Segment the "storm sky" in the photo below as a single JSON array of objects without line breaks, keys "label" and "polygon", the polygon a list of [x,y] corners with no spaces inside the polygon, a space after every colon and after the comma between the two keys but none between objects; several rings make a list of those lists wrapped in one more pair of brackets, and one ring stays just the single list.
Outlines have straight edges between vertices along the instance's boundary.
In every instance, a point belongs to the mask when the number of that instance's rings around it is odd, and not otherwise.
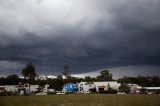
[{"label": "storm sky", "polygon": [[[118,67],[126,67],[131,66],[130,69],[123,68],[127,74],[127,70],[133,70],[128,72],[128,74],[132,74],[137,73],[137,68],[133,67],[140,67],[139,70],[144,68],[151,73],[160,74],[160,4],[160,0],[0,0],[0,75],[6,75],[15,73],[19,74],[28,62],[32,62],[35,66],[38,74],[55,74],[63,72],[63,65],[68,64],[72,73],[83,73],[93,71],[104,68],[115,68],[117,73],[121,72]],[[136,69],[134,73],[134,69]]]}]

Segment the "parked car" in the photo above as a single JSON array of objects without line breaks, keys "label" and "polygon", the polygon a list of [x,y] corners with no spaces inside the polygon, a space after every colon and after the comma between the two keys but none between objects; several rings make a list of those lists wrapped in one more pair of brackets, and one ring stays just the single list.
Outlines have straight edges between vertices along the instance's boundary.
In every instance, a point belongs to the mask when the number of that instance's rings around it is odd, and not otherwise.
[{"label": "parked car", "polygon": [[119,92],[116,94],[127,94],[124,92]]},{"label": "parked car", "polygon": [[90,91],[85,91],[84,94],[90,94],[92,92]]},{"label": "parked car", "polygon": [[58,92],[55,94],[59,95],[63,94],[62,95],[67,93],[64,92]]},{"label": "parked car", "polygon": [[39,93],[35,94],[37,95],[47,95],[47,93],[41,92]]},{"label": "parked car", "polygon": [[153,92],[148,92],[146,93],[151,95],[152,94],[156,94]]}]

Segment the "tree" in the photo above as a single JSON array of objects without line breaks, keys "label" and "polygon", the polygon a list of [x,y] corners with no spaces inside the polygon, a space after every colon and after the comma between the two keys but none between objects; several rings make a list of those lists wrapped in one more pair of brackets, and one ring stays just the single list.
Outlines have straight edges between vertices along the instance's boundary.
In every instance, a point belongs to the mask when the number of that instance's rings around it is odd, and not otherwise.
[{"label": "tree", "polygon": [[57,77],[56,84],[56,90],[62,90],[63,83],[63,79],[62,75],[58,75]]},{"label": "tree", "polygon": [[90,80],[92,80],[90,76],[86,76],[84,80],[87,82],[93,82]]},{"label": "tree", "polygon": [[27,64],[25,68],[22,70],[22,75],[25,77],[23,78],[28,78],[30,80],[34,80],[37,74],[36,74],[34,65],[32,63],[28,63],[30,64]]},{"label": "tree", "polygon": [[97,79],[100,81],[108,81],[112,80],[112,74],[110,74],[108,70],[103,70],[100,72],[100,76],[97,76]]},{"label": "tree", "polygon": [[12,75],[7,76],[8,79],[19,79],[18,75],[14,74]]},{"label": "tree", "polygon": [[59,80],[63,80],[63,79],[62,75],[58,75],[57,78]]},{"label": "tree", "polygon": [[39,79],[38,84],[40,88],[40,89],[38,90],[43,91],[44,88],[47,83],[46,84],[46,80],[40,80]]},{"label": "tree", "polygon": [[25,67],[22,71],[22,75],[24,76],[24,79],[26,79],[28,75],[28,72],[26,68]]},{"label": "tree", "polygon": [[66,63],[64,66],[64,71],[62,73],[65,77],[66,79],[70,78],[69,71],[69,67]]},{"label": "tree", "polygon": [[129,93],[130,91],[130,87],[126,86],[128,85],[124,83],[123,82],[119,88],[119,91],[122,92]]},{"label": "tree", "polygon": [[[12,75],[7,76],[6,81],[7,79],[7,83],[10,85],[14,85],[19,84],[20,80],[21,79],[17,76],[19,75],[14,74]],[[6,83],[6,85],[7,85],[7,84]]]},{"label": "tree", "polygon": [[30,89],[30,85],[31,81],[35,81],[35,78],[37,74],[36,74],[34,65],[32,63],[28,63],[24,69],[22,70],[22,74],[26,80],[27,77],[29,81],[29,91]]}]

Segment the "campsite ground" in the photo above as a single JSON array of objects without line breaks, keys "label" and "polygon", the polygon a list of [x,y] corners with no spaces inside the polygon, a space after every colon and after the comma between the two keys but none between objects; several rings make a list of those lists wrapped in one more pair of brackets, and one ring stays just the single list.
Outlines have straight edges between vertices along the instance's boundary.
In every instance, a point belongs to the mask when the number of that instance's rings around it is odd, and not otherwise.
[{"label": "campsite ground", "polygon": [[37,96],[1,96],[0,99],[0,106],[160,106],[160,95],[119,95],[101,94],[69,94],[65,95],[55,95]]}]

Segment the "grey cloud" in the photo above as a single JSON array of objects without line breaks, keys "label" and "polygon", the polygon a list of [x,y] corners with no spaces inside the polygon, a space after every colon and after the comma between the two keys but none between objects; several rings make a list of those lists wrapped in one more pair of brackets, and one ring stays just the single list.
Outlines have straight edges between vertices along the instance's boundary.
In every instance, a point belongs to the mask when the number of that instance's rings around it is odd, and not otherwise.
[{"label": "grey cloud", "polygon": [[24,65],[18,62],[13,62],[0,60],[0,64],[1,70],[0,68],[1,74],[0,75],[4,75],[13,74],[17,74],[17,70],[19,72],[21,71],[16,69],[21,69],[23,66]]},{"label": "grey cloud", "polygon": [[63,64],[67,63],[70,64],[71,68],[74,72],[95,70],[107,66],[112,67],[130,65],[151,65],[155,66],[160,64],[160,44],[159,42],[160,38],[159,34],[160,20],[160,15],[158,14],[160,10],[160,0],[120,0],[116,1],[110,0],[77,0],[79,1],[71,0],[53,0],[55,1],[47,0],[1,0],[0,3],[0,59],[10,61],[18,61],[24,64],[30,61],[34,62],[40,71],[41,73],[45,70],[58,72],[62,70]]}]

